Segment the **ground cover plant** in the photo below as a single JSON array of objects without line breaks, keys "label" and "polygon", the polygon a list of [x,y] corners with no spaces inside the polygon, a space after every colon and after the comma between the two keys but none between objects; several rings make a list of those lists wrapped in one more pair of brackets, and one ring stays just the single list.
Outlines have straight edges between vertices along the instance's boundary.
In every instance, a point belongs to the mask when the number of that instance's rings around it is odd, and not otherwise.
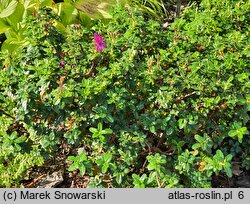
[{"label": "ground cover plant", "polygon": [[204,0],[199,4],[194,4],[186,9],[179,19],[166,28],[156,21],[144,18],[140,10],[132,7],[124,9],[122,6],[116,5],[108,24],[94,19],[92,26],[87,27],[79,24],[71,24],[63,31],[54,24],[61,18],[49,8],[41,8],[35,17],[31,15],[25,19],[26,29],[23,33],[26,43],[13,51],[3,50],[0,55],[0,187],[19,187],[32,167],[42,166],[49,160],[58,155],[58,150],[67,145],[65,172],[76,171],[84,178],[88,178],[87,187],[211,187],[213,175],[233,176],[233,168],[236,164],[244,171],[249,171],[250,165],[249,116],[249,47],[250,43],[248,22],[250,18],[249,8],[250,2],[238,0]]}]

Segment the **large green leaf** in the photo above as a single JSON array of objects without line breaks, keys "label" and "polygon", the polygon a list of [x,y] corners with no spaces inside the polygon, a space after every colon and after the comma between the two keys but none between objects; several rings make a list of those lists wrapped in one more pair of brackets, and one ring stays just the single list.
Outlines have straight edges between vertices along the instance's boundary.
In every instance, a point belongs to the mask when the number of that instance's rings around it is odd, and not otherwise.
[{"label": "large green leaf", "polygon": [[0,34],[4,33],[10,29],[10,26],[2,19],[0,19]]},{"label": "large green leaf", "polygon": [[3,50],[7,50],[10,53],[12,53],[18,49],[18,48],[26,43],[26,41],[24,40],[21,41],[21,40],[14,38],[9,38],[3,42],[1,49],[3,52]]},{"label": "large green leaf", "polygon": [[18,2],[15,0],[13,0],[9,2],[7,0],[4,0],[0,1],[0,3],[2,8],[0,8],[1,10],[0,14],[0,18],[4,18],[9,16],[13,14],[17,6]]},{"label": "large green leaf", "polygon": [[35,4],[36,6],[37,1],[35,0],[23,0],[23,3],[22,3],[25,9],[25,10],[30,8],[34,6]]},{"label": "large green leaf", "polygon": [[[53,4],[54,3],[53,0],[39,0],[40,2],[40,6],[43,7],[41,6],[46,6],[51,7]],[[65,2],[65,1],[64,0],[64,2]]]},{"label": "large green leaf", "polygon": [[110,10],[113,5],[116,4],[116,0],[79,0],[75,3],[75,7],[79,10],[85,13],[92,18],[98,18],[102,17],[105,18],[110,18],[111,16],[109,13]]},{"label": "large green leaf", "polygon": [[23,20],[24,14],[25,9],[23,4],[19,3],[18,3],[15,10],[12,15],[11,14],[8,18],[9,22],[14,30],[17,30],[15,31],[19,30],[20,22],[24,21]]},{"label": "large green leaf", "polygon": [[68,3],[66,3],[62,2],[64,3],[59,3],[57,4],[58,14],[59,15],[61,16],[61,22],[63,25],[67,25],[71,23],[72,22],[72,18],[75,10],[75,8],[72,4]]}]

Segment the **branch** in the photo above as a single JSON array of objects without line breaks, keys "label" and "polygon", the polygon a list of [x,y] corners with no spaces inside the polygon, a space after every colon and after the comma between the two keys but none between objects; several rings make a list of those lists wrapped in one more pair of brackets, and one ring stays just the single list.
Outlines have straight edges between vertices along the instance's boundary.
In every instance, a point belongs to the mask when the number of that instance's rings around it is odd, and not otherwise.
[{"label": "branch", "polygon": [[13,116],[5,112],[4,110],[0,109],[0,114],[2,114],[11,118],[14,120],[15,120],[17,119]]},{"label": "branch", "polygon": [[196,94],[196,92],[194,91],[192,92],[187,94],[181,97],[177,97],[176,100],[179,101],[184,99],[192,95]]}]

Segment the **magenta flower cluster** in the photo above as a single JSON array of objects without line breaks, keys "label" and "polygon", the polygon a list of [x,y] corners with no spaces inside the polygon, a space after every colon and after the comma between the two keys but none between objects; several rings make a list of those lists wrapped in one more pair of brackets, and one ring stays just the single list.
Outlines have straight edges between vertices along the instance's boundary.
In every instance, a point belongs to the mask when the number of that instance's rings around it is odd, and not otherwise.
[{"label": "magenta flower cluster", "polygon": [[95,48],[98,52],[103,52],[101,51],[105,48],[107,48],[107,46],[105,42],[104,41],[103,37],[99,35],[96,33],[94,33]]}]

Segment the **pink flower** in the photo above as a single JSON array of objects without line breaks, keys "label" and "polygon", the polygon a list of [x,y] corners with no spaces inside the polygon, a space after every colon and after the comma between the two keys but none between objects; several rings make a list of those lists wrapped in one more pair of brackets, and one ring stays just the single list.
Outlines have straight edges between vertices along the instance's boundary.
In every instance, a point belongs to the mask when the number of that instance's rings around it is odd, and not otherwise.
[{"label": "pink flower", "polygon": [[103,39],[103,37],[95,33],[94,32],[95,47],[95,49],[99,52],[100,52],[105,48],[107,48],[107,46]]}]

